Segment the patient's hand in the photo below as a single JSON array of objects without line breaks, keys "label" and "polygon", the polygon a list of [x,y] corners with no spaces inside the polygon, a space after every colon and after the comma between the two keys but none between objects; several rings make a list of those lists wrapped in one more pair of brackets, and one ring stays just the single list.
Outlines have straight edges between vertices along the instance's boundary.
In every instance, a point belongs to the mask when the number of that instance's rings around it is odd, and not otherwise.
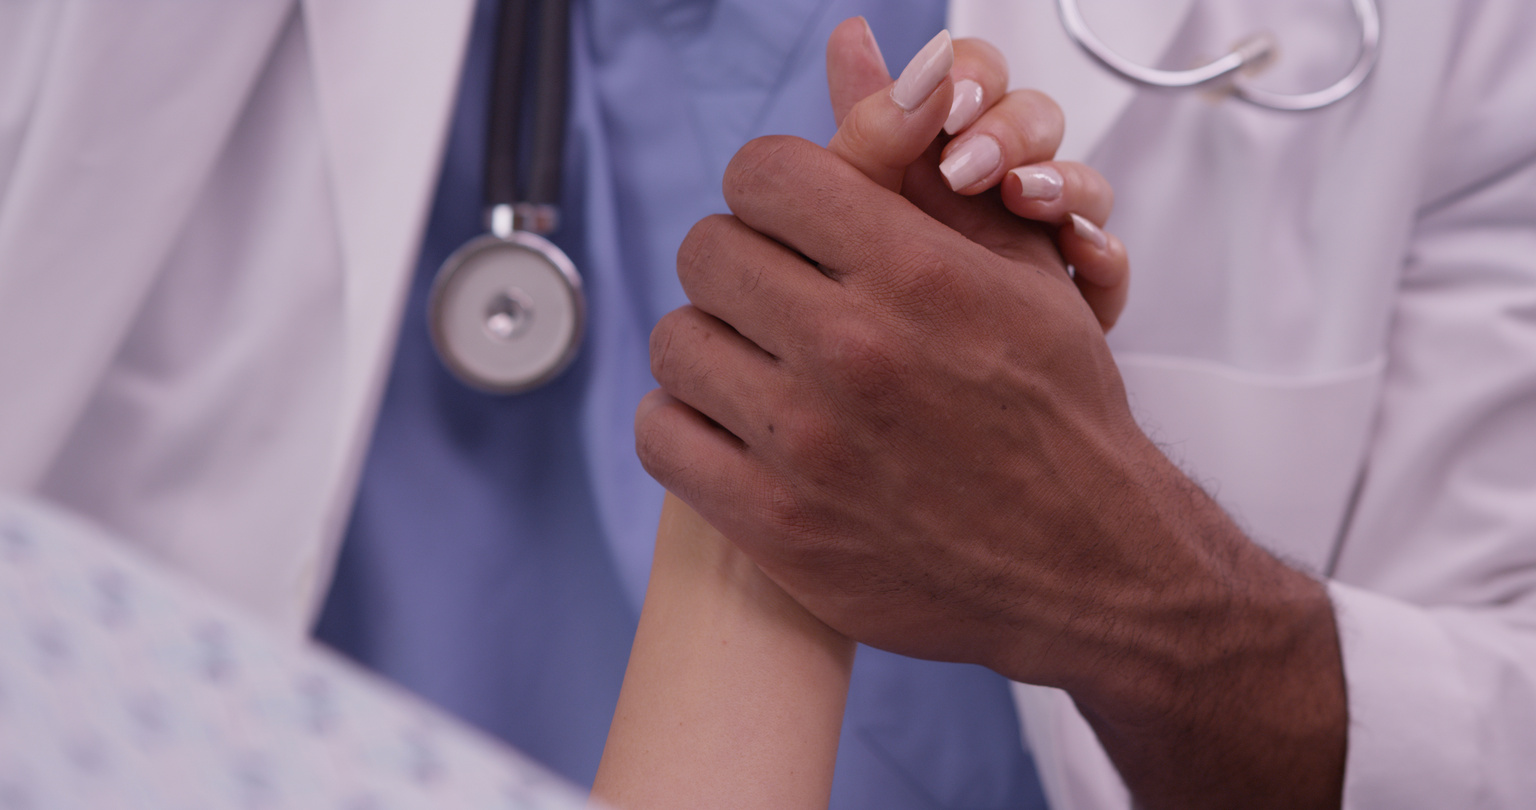
[{"label": "patient's hand", "polygon": [[1055,226],[1055,244],[1074,270],[1076,285],[1106,332],[1124,309],[1129,279],[1128,260],[1122,243],[1102,230],[1113,205],[1113,190],[1098,172],[1080,163],[1051,161],[1064,129],[1061,111],[1051,99],[1033,90],[1006,91],[1008,70],[1003,55],[983,40],[936,37],[912,61],[893,85],[868,24],[860,17],[841,23],[829,38],[827,60],[831,100],[839,129],[827,147],[881,186],[901,191],[924,211],[1001,254],[1033,227],[1019,218]]}]

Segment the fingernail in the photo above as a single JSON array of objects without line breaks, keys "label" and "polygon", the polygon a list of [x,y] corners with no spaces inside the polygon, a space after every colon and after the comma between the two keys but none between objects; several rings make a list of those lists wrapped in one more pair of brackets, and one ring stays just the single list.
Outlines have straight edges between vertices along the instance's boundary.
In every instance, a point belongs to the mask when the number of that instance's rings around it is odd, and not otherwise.
[{"label": "fingernail", "polygon": [[[865,48],[871,53],[882,68],[887,67],[881,50],[870,26],[866,18],[860,17],[860,21],[863,23],[865,36]],[[885,75],[889,75],[887,70]]]},{"label": "fingernail", "polygon": [[904,69],[890,92],[892,100],[904,111],[912,111],[933,93],[947,76],[953,65],[954,54],[949,32],[945,29],[928,42],[912,59]]},{"label": "fingernail", "polygon": [[1062,176],[1053,168],[1041,166],[1042,167],[1021,167],[1012,169],[1009,173],[1019,180],[1021,185],[1021,196],[1027,199],[1048,202],[1060,198],[1064,184]]},{"label": "fingernail", "polygon": [[1108,243],[1107,235],[1096,225],[1079,214],[1073,213],[1070,217],[1074,231],[1078,236],[1091,243],[1095,248],[1102,250],[1106,248]]},{"label": "fingernail", "polygon": [[939,168],[952,190],[958,191],[966,188],[989,176],[998,166],[1001,161],[1001,148],[997,141],[989,135],[977,135],[958,146],[942,161]]},{"label": "fingernail", "polygon": [[979,83],[969,79],[962,79],[955,83],[951,109],[943,130],[952,136],[973,122],[982,109],[983,89]]}]

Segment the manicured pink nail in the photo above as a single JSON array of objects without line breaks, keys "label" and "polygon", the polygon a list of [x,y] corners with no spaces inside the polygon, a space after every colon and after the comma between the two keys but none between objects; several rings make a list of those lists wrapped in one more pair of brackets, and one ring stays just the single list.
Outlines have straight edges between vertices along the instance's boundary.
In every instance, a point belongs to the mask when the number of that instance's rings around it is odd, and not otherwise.
[{"label": "manicured pink nail", "polygon": [[971,124],[982,110],[983,88],[976,82],[970,79],[961,79],[955,83],[951,109],[943,130],[948,134],[953,135]]},{"label": "manicured pink nail", "polygon": [[939,33],[916,54],[904,69],[891,90],[891,99],[903,110],[910,111],[916,108],[938,88],[953,66],[954,54],[949,32],[945,30]]},{"label": "manicured pink nail", "polygon": [[997,169],[1002,157],[1000,144],[991,135],[977,135],[966,140],[950,152],[940,164],[940,171],[952,190],[960,191],[984,179]]},{"label": "manicured pink nail", "polygon": [[1078,236],[1089,242],[1098,250],[1104,250],[1108,244],[1107,234],[1095,224],[1078,214],[1072,213],[1070,217],[1074,231]]},{"label": "manicured pink nail", "polygon": [[1010,174],[1020,181],[1022,197],[1043,202],[1049,202],[1060,198],[1064,184],[1062,176],[1053,168],[1046,166],[1036,166],[1034,167],[1021,167],[1010,170]]}]

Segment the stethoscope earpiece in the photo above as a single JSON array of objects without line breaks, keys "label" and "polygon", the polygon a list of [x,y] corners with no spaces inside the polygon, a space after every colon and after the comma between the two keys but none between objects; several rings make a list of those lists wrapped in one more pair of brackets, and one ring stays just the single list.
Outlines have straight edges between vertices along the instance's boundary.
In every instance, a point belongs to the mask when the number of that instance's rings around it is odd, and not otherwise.
[{"label": "stethoscope earpiece", "polygon": [[1378,58],[1381,32],[1380,12],[1375,0],[1350,0],[1361,27],[1361,48],[1354,64],[1347,74],[1328,88],[1302,94],[1275,93],[1254,87],[1243,69],[1264,65],[1274,52],[1275,43],[1269,35],[1263,34],[1248,38],[1223,56],[1198,67],[1184,70],[1165,70],[1147,67],[1126,59],[1103,43],[1089,28],[1081,13],[1078,0],[1058,0],[1058,9],[1067,35],[1092,58],[1108,70],[1136,84],[1151,88],[1174,89],[1204,88],[1225,83],[1237,98],[1264,108],[1292,112],[1314,110],[1336,103],[1354,92],[1372,72]]}]

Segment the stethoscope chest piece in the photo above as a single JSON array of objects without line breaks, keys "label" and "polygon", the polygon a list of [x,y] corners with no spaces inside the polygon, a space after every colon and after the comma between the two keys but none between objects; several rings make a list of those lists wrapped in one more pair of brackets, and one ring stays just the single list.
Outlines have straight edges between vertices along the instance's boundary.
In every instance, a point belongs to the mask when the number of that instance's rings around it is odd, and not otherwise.
[{"label": "stethoscope chest piece", "polygon": [[[565,102],[568,67],[569,0],[540,0],[535,21],[531,4],[520,0],[501,0],[497,13],[497,40],[492,62],[485,151],[483,200],[488,234],[470,240],[448,257],[433,280],[427,307],[429,333],[440,360],[462,383],[490,394],[516,394],[532,390],[555,378],[577,355],[585,326],[585,304],[581,279],[569,257],[540,234],[554,233],[558,225],[566,122]],[[524,67],[533,67],[534,93],[531,105],[523,105]],[[539,43],[536,59],[524,60],[530,37]],[[519,183],[523,163],[527,163],[530,177]],[[524,134],[532,136],[528,150],[520,149]]]},{"label": "stethoscope chest piece", "polygon": [[492,393],[518,393],[536,388],[560,373],[576,356],[584,332],[585,302],[580,279],[571,261],[556,246],[532,232],[514,231],[505,236],[485,235],[461,246],[444,264],[432,286],[428,307],[429,334],[439,355],[452,372],[469,386]]}]

